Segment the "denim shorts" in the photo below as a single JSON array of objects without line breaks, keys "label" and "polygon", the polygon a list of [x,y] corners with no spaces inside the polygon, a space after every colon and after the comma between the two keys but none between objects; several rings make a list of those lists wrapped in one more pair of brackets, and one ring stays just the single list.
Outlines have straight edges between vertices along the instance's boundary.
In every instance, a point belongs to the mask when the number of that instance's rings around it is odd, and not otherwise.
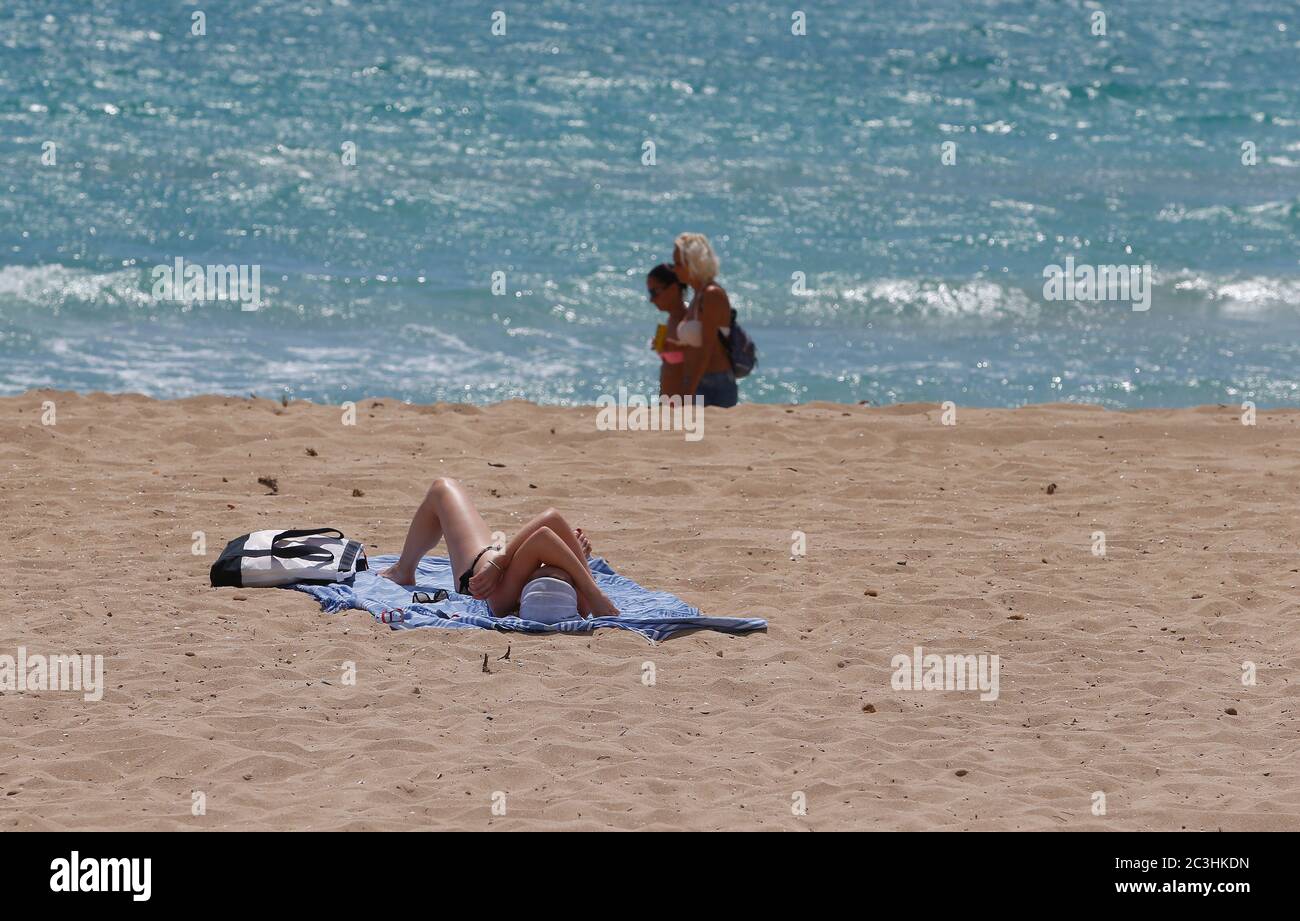
[{"label": "denim shorts", "polygon": [[733,372],[729,371],[707,373],[701,378],[696,392],[698,396],[702,397],[705,406],[713,406],[726,408],[736,406],[738,402],[738,388],[736,379]]}]

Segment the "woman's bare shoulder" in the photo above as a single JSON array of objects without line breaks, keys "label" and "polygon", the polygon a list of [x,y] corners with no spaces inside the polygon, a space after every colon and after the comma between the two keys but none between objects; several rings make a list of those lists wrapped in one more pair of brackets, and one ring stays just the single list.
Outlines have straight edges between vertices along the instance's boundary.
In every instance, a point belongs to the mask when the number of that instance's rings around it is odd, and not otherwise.
[{"label": "woman's bare shoulder", "polygon": [[719,285],[715,283],[710,283],[701,293],[702,302],[707,305],[712,304],[718,304],[725,305],[729,304],[729,299],[725,290]]},{"label": "woman's bare shoulder", "polygon": [[711,319],[717,322],[721,326],[728,322],[730,315],[730,302],[725,290],[719,285],[713,284],[702,291],[701,302],[701,309],[709,314]]}]

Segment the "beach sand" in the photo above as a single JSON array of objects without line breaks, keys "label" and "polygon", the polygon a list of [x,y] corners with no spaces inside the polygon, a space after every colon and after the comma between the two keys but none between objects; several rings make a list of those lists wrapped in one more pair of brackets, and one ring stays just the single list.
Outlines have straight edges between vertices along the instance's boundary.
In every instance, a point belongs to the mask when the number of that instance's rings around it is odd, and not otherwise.
[{"label": "beach sand", "polygon": [[[5,692],[0,698],[0,829],[1300,829],[1300,686],[1296,675],[1300,524],[1300,411],[1262,411],[1251,428],[1235,406],[1122,413],[1075,406],[957,411],[957,425],[943,426],[939,406],[748,405],[706,414],[705,436],[596,431],[594,407],[407,405],[388,399],[362,401],[351,427],[338,407],[219,397],[172,401],[47,391],[0,399],[1,654],[103,654],[106,691],[98,703],[73,692]],[[456,476],[473,492],[492,528],[507,531],[550,504],[564,512],[623,574],[719,615],[766,617],[769,632],[738,637],[699,632],[655,646],[628,632],[536,637],[473,631],[391,631],[360,610],[329,616],[297,591],[210,589],[207,570],[227,540],[260,527],[337,526],[376,554],[398,552],[411,513],[435,476]],[[999,698],[984,702],[977,691],[895,691],[891,659],[918,646],[928,653],[999,655]],[[792,560],[793,532],[806,533],[807,556]],[[54,402],[55,425],[42,425],[42,402]],[[342,682],[346,662],[356,662],[356,686]],[[1244,663],[1255,663],[1256,684],[1242,684]],[[1093,554],[1096,531],[1105,532],[1106,556]]]}]

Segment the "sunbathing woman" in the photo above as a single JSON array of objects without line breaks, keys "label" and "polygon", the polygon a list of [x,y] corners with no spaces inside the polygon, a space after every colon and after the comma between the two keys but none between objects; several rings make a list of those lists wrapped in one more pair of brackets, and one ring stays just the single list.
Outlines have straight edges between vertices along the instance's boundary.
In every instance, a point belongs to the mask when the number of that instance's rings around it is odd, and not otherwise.
[{"label": "sunbathing woman", "polygon": [[[494,547],[489,529],[466,492],[455,479],[437,478],[413,517],[399,561],[379,574],[403,586],[414,585],[419,560],[443,538],[446,542],[453,573],[457,578],[456,591],[486,600],[494,616],[503,617],[519,608],[522,595],[555,600],[557,583],[540,580],[555,580],[575,591],[573,615],[618,616],[618,609],[597,586],[586,564],[591,545],[579,528],[575,532],[553,507],[526,524],[503,550]],[[538,602],[538,610],[554,606]]]}]

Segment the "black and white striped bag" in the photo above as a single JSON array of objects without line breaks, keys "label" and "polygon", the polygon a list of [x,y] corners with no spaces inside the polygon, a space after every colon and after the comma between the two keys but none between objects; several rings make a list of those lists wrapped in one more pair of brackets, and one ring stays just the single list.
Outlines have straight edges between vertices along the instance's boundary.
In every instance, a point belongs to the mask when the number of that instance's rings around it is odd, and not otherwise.
[{"label": "black and white striped bag", "polygon": [[342,581],[369,567],[361,542],[346,539],[340,531],[331,528],[257,531],[230,541],[210,570],[211,586],[259,587],[280,586],[300,582],[329,583]]}]

